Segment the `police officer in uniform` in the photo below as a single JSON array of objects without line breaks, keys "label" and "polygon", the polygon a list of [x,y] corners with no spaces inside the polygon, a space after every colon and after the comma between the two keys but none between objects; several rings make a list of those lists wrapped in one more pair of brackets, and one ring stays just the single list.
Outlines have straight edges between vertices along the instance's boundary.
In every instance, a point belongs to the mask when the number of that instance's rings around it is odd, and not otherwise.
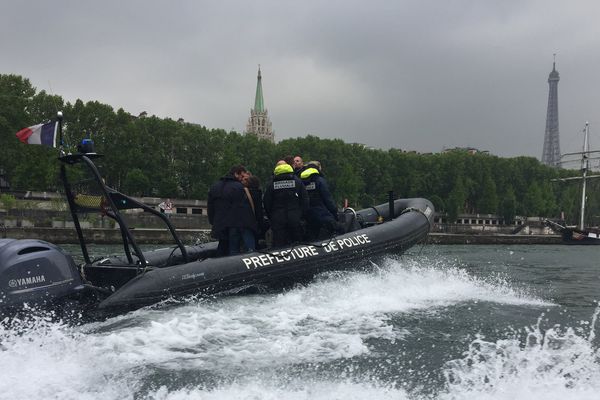
[{"label": "police officer in uniform", "polygon": [[309,201],[306,190],[302,182],[298,177],[294,175],[292,166],[282,160],[278,162],[274,170],[273,176],[266,188],[263,200],[265,212],[269,218],[273,237],[273,247],[279,247],[301,241],[303,236],[303,231],[301,222],[308,209]]},{"label": "police officer in uniform", "polygon": [[337,208],[330,193],[327,182],[321,173],[321,167],[319,162],[315,161],[310,161],[305,169],[300,175],[309,197],[310,206],[307,215],[307,239],[312,240],[319,238],[319,234],[322,227],[329,237],[337,230],[337,225],[336,221],[338,220]]}]

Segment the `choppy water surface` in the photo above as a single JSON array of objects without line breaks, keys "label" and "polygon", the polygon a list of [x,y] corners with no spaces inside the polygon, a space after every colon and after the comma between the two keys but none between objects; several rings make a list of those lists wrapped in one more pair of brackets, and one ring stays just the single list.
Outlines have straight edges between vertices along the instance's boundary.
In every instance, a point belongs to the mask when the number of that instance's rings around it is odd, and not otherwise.
[{"label": "choppy water surface", "polygon": [[17,324],[0,323],[0,399],[422,399],[598,399],[600,391],[600,360],[597,318],[600,295],[600,248],[557,246],[428,246],[415,248],[402,257],[390,258],[368,270],[324,274],[308,285],[277,293],[200,299],[192,298],[180,303],[166,303],[103,321],[72,326],[39,317]]}]

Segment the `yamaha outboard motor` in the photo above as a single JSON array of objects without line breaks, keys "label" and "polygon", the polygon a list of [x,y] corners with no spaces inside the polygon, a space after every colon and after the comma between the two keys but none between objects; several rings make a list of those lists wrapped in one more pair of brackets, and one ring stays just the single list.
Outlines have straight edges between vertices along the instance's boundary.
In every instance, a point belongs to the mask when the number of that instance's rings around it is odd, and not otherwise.
[{"label": "yamaha outboard motor", "polygon": [[10,239],[0,239],[0,309],[11,307],[18,307],[25,303],[46,303],[73,294],[81,290],[83,283],[75,263],[71,256],[67,254],[57,246],[44,241],[31,239],[20,240]]}]

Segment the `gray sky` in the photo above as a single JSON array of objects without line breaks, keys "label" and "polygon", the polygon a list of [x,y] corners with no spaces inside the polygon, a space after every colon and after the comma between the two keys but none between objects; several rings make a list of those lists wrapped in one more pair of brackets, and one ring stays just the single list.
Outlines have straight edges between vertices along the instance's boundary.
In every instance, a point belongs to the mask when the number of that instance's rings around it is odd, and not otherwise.
[{"label": "gray sky", "polygon": [[141,112],[199,123],[211,128],[243,131],[254,101],[258,63],[262,69],[264,99],[278,140],[310,134],[387,149],[391,147],[434,153],[450,147],[475,147],[502,156],[530,155],[540,159],[543,145],[548,90],[547,77],[552,68],[553,52],[557,55],[561,152],[578,151],[582,144],[581,131],[587,119],[590,123],[592,148],[600,148],[600,2],[594,0],[577,1],[531,0],[301,1],[266,0],[244,1],[75,1],[0,1],[0,73],[14,73],[28,77],[36,88],[64,96],[66,101],[97,100],[136,114]]}]

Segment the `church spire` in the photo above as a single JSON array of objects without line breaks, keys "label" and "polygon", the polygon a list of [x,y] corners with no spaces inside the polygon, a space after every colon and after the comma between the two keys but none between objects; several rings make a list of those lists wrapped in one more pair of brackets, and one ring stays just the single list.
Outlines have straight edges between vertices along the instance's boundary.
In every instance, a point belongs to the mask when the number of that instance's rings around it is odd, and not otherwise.
[{"label": "church spire", "polygon": [[272,129],[272,125],[268,115],[268,112],[264,105],[262,86],[262,79],[260,66],[259,64],[257,80],[257,84],[254,107],[251,111],[251,115],[246,126],[246,134],[252,134],[256,136],[260,139],[268,140],[274,143],[274,133]]},{"label": "church spire", "polygon": [[255,100],[254,111],[257,112],[264,112],[264,103],[262,89],[262,79],[261,75],[260,64],[259,63],[258,69],[257,84]]}]

